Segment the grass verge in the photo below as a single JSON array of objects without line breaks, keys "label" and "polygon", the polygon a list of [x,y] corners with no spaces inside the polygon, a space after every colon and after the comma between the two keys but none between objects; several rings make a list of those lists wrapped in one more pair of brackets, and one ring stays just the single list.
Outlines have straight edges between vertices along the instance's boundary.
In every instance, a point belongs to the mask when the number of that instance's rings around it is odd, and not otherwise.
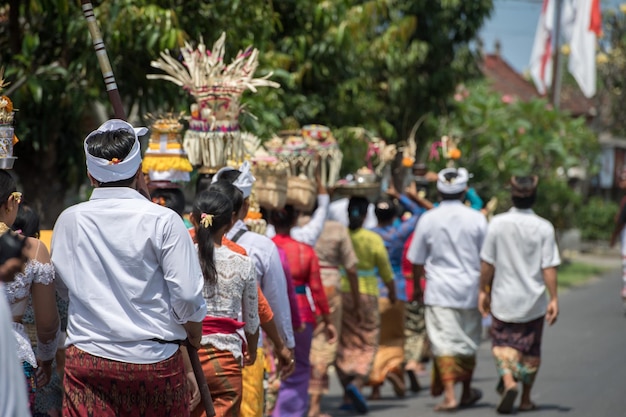
[{"label": "grass verge", "polygon": [[558,274],[558,284],[559,288],[568,288],[585,282],[592,278],[610,270],[610,268],[576,261],[566,262],[559,267]]}]

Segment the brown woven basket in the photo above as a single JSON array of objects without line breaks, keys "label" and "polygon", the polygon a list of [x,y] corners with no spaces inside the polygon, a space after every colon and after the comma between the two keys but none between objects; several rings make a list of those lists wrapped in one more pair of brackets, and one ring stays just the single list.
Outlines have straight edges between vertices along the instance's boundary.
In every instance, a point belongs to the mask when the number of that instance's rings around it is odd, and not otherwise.
[{"label": "brown woven basket", "polygon": [[271,210],[281,209],[285,206],[287,199],[287,190],[288,184],[286,176],[267,175],[257,177],[257,180],[254,185],[254,188],[257,201],[260,207]]},{"label": "brown woven basket", "polygon": [[295,177],[293,176],[288,178],[287,200],[287,204],[293,205],[295,209],[302,211],[311,211],[315,205],[316,195],[316,184],[309,179],[301,176]]}]

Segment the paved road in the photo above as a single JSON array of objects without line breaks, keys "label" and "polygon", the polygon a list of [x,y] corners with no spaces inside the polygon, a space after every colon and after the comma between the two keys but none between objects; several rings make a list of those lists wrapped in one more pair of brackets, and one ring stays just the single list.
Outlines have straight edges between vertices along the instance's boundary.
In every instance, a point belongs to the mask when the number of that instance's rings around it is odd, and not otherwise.
[{"label": "paved road", "polygon": [[[519,414],[540,417],[555,416],[578,417],[609,417],[626,416],[626,318],[619,292],[621,288],[621,272],[614,270],[583,285],[563,292],[560,296],[561,313],[558,322],[552,327],[545,326],[542,357],[543,361],[534,389],[534,400],[541,408],[535,412]],[[403,399],[395,399],[389,385],[385,384],[382,401],[370,402],[370,416],[418,417],[441,416],[432,410],[441,398],[433,398],[428,394],[429,377],[420,378],[424,391]],[[458,411],[458,415],[472,417],[498,415],[495,411],[499,398],[494,389],[497,381],[495,367],[490,351],[490,343],[486,340],[479,350],[474,384],[484,392],[483,399],[474,407]],[[324,402],[324,410],[336,417],[357,415],[337,410],[341,397],[337,379],[333,376],[331,382],[331,392]]]}]

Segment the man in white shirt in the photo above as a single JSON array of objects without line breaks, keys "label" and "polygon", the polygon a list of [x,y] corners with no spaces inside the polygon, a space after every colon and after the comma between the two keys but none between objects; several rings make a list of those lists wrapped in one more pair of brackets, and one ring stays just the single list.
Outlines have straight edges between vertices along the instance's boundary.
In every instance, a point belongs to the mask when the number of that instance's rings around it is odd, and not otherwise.
[{"label": "man in white shirt", "polygon": [[150,201],[137,191],[141,175],[141,154],[137,135],[146,133],[147,129],[135,129],[128,123],[116,119],[108,121],[86,137],[84,145],[89,179],[95,188],[89,201],[68,208],[59,217],[54,228],[51,252],[60,287],[65,287],[69,299],[66,349],[64,416],[88,416],[96,409],[103,415],[188,415],[190,408],[189,389],[198,392],[189,366],[186,379],[184,362],[186,351],[179,346],[184,339],[197,348],[200,343],[202,321],[206,315],[206,306],[202,293],[204,282],[196,250],[189,234],[175,212]]},{"label": "man in white shirt", "polygon": [[[438,206],[424,213],[417,225],[413,239],[407,253],[407,258],[413,264],[414,300],[425,304],[426,329],[434,356],[434,370],[431,385],[431,395],[438,396],[444,393],[444,401],[435,407],[435,411],[450,411],[476,403],[482,396],[480,390],[471,387],[471,381],[476,361],[476,353],[481,340],[481,316],[477,306],[480,271],[480,253],[487,226],[486,218],[478,211],[465,206],[462,202],[466,192],[469,175],[465,168],[448,168],[438,173],[437,187],[443,201]],[[460,381],[463,385],[461,399],[457,402],[454,385]],[[419,280],[426,273],[426,292],[422,294]]]},{"label": "man in white shirt", "polygon": [[[510,184],[513,206],[509,211],[495,216],[490,223],[481,254],[482,262],[479,307],[484,316],[491,314],[493,318],[491,331],[492,339],[492,349],[500,379],[497,390],[503,395],[496,411],[507,414],[511,413],[518,393],[518,382],[522,383],[523,390],[519,411],[536,410],[536,405],[531,401],[530,394],[540,363],[540,351],[544,319],[551,325],[556,321],[558,314],[557,281],[557,266],[561,263],[553,225],[533,212],[532,207],[535,201],[538,178],[534,177],[513,177]],[[546,287],[550,301],[546,300]]]}]

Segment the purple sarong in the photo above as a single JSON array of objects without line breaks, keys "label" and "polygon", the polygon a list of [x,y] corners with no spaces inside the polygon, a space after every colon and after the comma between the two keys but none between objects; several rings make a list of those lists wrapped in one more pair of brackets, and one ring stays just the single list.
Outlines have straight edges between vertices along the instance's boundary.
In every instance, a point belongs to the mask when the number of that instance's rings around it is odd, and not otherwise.
[{"label": "purple sarong", "polygon": [[310,353],[313,331],[313,324],[307,322],[305,329],[301,332],[294,332],[295,342],[295,370],[291,376],[281,382],[275,407],[271,416],[278,417],[301,417],[306,414],[308,407],[308,390],[311,373],[310,357]]}]

